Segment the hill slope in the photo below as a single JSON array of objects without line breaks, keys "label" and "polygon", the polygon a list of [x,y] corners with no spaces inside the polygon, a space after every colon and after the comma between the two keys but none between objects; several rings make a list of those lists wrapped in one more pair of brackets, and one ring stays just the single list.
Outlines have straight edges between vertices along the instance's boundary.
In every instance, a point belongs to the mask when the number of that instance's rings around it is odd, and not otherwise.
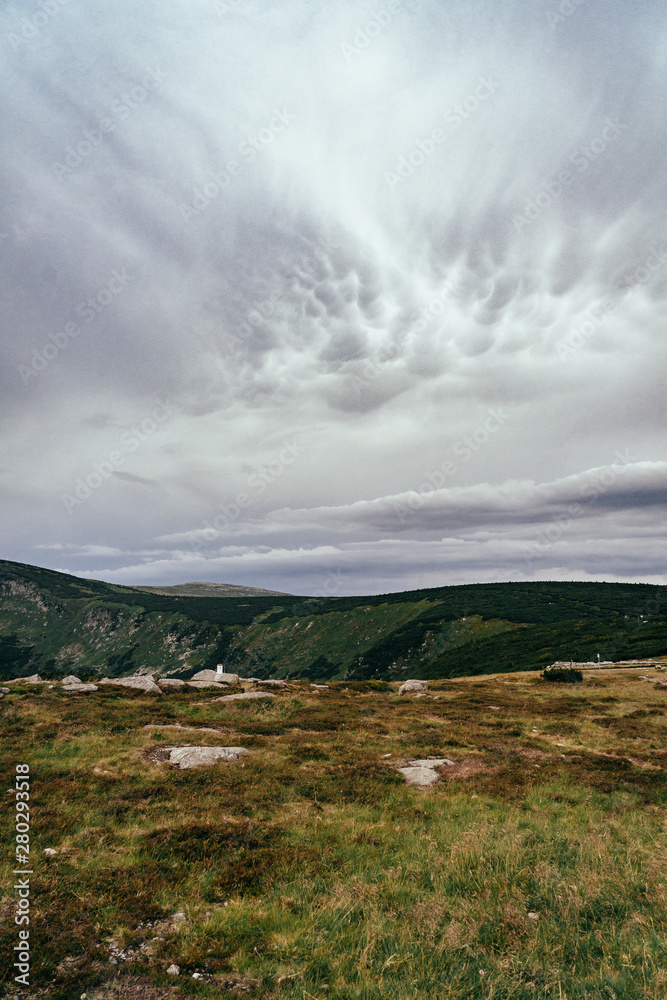
[{"label": "hill slope", "polygon": [[331,679],[399,678],[406,675],[431,678],[540,668],[556,659],[617,659],[667,655],[667,588],[641,584],[555,583],[511,583],[464,585],[367,597],[309,598],[275,594],[223,597],[178,595],[170,588],[151,588],[152,592],[80,578],[24,564],[0,561],[0,676],[11,677],[34,673],[127,675],[138,671],[187,675],[220,662],[242,675]]}]

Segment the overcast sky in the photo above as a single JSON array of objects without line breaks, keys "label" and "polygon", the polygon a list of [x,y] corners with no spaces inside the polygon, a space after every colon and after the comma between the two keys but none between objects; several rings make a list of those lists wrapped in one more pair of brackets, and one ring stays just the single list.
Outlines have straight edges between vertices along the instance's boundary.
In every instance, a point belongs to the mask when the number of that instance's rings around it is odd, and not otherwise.
[{"label": "overcast sky", "polygon": [[401,0],[326,3],[321,0],[66,0],[4,4],[0,16],[2,127],[0,228],[2,338],[0,475],[3,557],[125,584],[211,580],[306,594],[364,594],[467,582],[553,579],[665,582],[665,372],[667,296],[666,98],[667,10],[658,0]]}]

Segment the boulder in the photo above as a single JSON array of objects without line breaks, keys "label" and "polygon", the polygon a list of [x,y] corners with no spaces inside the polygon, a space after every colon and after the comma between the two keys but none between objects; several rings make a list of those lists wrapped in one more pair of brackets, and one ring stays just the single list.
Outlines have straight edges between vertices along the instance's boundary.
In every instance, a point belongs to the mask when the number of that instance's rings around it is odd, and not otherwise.
[{"label": "boulder", "polygon": [[196,746],[186,746],[184,747],[172,748],[168,759],[169,763],[174,764],[183,769],[214,765],[218,760],[227,761],[233,761],[249,752],[243,747],[218,747]]},{"label": "boulder", "polygon": [[191,681],[206,681],[224,684],[237,684],[239,680],[238,674],[228,673],[218,673],[216,670],[204,669],[193,675]]},{"label": "boulder", "polygon": [[99,681],[100,684],[119,686],[125,687],[142,691],[145,693],[156,694],[162,694],[161,690],[150,675],[136,676],[113,678],[104,678]]},{"label": "boulder", "polygon": [[274,688],[279,689],[285,689],[287,686],[285,680],[275,679],[269,679],[265,680],[259,680],[255,682],[261,685],[261,686]]},{"label": "boulder", "polygon": [[274,698],[277,696],[268,692],[244,692],[246,693],[241,693],[214,698],[212,701],[219,702],[227,702],[254,699],[261,699]]},{"label": "boulder", "polygon": [[6,687],[1,687],[0,689],[0,693],[4,695],[10,693],[11,689]]},{"label": "boulder", "polygon": [[97,685],[93,683],[80,683],[76,684],[64,685],[63,689],[67,693],[91,693],[97,691],[98,689]]},{"label": "boulder", "polygon": [[398,694],[401,695],[419,692],[425,692],[428,688],[428,682],[424,680],[410,679],[402,683],[398,690]]},{"label": "boulder", "polygon": [[246,677],[248,678],[239,677],[239,682],[242,683],[259,683],[259,679],[254,677]]},{"label": "boulder", "polygon": [[68,675],[62,679],[62,685],[77,685],[83,682],[77,677],[73,675]]},{"label": "boulder", "polygon": [[157,683],[162,687],[166,687],[181,690],[185,689],[185,681],[175,678],[158,678]]}]

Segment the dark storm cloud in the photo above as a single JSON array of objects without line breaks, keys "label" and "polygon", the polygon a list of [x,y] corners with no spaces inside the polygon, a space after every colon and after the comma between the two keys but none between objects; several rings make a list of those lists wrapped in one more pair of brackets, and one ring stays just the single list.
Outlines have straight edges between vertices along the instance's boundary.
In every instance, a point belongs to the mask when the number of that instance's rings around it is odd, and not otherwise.
[{"label": "dark storm cloud", "polygon": [[[664,128],[667,21],[661,5],[458,2],[347,4],[248,2],[100,3],[94,16],[76,1],[50,0],[39,8],[5,7],[0,14],[4,140],[0,212],[3,452],[0,458],[8,555],[30,561],[33,546],[61,545],[71,568],[159,580],[206,573],[243,582],[271,572],[273,588],[320,586],[330,541],[347,567],[347,589],[383,587],[397,552],[395,587],[423,578],[503,578],[528,564],[531,573],[594,572],[631,579],[656,576],[654,560],[621,519],[639,510],[643,538],[659,531],[667,247]],[[185,558],[178,545],[247,489],[250,476],[281,466],[228,532],[243,535],[239,551],[216,562],[210,550]],[[582,501],[581,488],[630,452],[622,473],[549,549],[525,561],[533,531]],[[590,564],[572,541],[585,523],[600,532]],[[417,495],[424,476],[441,472],[453,461],[442,487]],[[304,452],[280,466],[287,441]],[[492,410],[505,414],[493,432],[484,431]],[[465,461],[454,454],[468,436],[474,445]],[[392,502],[410,510],[404,521],[390,512]],[[150,416],[159,405],[169,408],[163,423]],[[457,543],[436,537],[442,530],[460,533]]]}]

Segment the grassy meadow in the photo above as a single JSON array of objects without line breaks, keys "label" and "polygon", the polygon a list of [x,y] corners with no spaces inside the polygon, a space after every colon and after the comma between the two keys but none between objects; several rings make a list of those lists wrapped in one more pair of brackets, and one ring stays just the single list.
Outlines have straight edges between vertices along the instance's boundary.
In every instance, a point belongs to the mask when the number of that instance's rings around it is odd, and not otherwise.
[{"label": "grassy meadow", "polygon": [[[455,1000],[654,1000],[667,996],[667,770],[666,725],[667,691],[641,679],[644,670],[590,671],[581,685],[547,684],[534,672],[431,682],[426,697],[398,697],[395,686],[380,682],[337,683],[320,692],[299,681],[273,699],[224,703],[199,690],[154,697],[107,687],[88,695],[66,695],[61,688],[16,683],[0,703],[2,767],[12,790],[16,763],[29,763],[31,774],[31,987],[16,987],[8,961],[0,967],[2,995],[54,1000],[201,997],[298,998],[302,1000],[404,1000],[423,996]],[[239,761],[186,771],[157,762],[160,746],[244,746],[250,753]],[[439,783],[425,790],[407,785],[395,765],[429,755],[451,758]],[[0,906],[2,956],[9,956],[16,941],[11,875],[6,876]],[[14,860],[12,792],[1,817],[8,869]],[[173,962],[181,975],[166,974]]]}]

